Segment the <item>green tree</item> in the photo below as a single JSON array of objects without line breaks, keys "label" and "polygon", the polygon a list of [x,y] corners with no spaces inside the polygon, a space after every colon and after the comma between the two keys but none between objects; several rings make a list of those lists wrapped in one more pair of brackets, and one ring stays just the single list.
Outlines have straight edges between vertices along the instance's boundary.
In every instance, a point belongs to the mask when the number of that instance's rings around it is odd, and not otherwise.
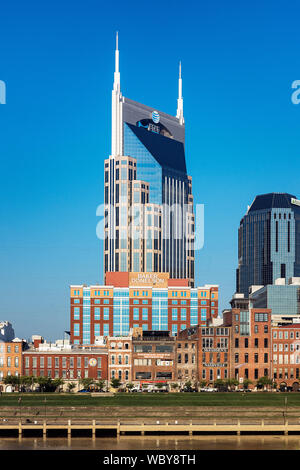
[{"label": "green tree", "polygon": [[243,383],[243,385],[244,389],[248,389],[249,385],[253,384],[253,383],[250,379],[246,378],[244,378]]},{"label": "green tree", "polygon": [[58,388],[58,391],[60,391],[60,387],[64,385],[64,380],[60,378],[57,378],[53,379],[51,384],[54,388],[55,392]]},{"label": "green tree", "polygon": [[120,379],[116,378],[113,378],[111,381],[111,387],[115,389],[118,389],[120,387],[121,383]]},{"label": "green tree", "polygon": [[200,383],[200,388],[202,388],[206,387],[207,383],[207,381],[205,380],[201,380]]},{"label": "green tree", "polygon": [[52,387],[52,381],[51,377],[39,376],[35,378],[35,383],[37,383],[42,391],[43,392],[51,391]]},{"label": "green tree", "polygon": [[225,380],[225,383],[227,386],[231,391],[233,390],[235,386],[237,386],[239,382],[238,381],[238,380],[234,378],[230,378]]},{"label": "green tree", "polygon": [[20,383],[20,377],[18,376],[12,375],[8,375],[3,379],[3,383],[7,385],[11,385],[12,387],[16,387],[18,390]]},{"label": "green tree", "polygon": [[73,382],[69,382],[67,386],[68,390],[68,392],[69,392],[71,393],[74,389],[76,386],[77,385]]},{"label": "green tree", "polygon": [[96,387],[101,391],[105,388],[106,382],[104,379],[100,379],[96,382],[95,383]]},{"label": "green tree", "polygon": [[129,391],[133,389],[134,388],[134,384],[130,382],[126,384],[126,387]]},{"label": "green tree", "polygon": [[191,388],[192,387],[192,383],[189,379],[188,381],[186,381],[184,385],[186,389],[187,388]]},{"label": "green tree", "polygon": [[257,388],[261,389],[262,388],[266,388],[268,389],[272,383],[272,379],[266,376],[262,376],[264,377],[260,377],[257,381]]},{"label": "green tree", "polygon": [[176,383],[171,383],[171,387],[174,391],[175,390],[179,388],[179,384],[175,382]]},{"label": "green tree", "polygon": [[220,379],[216,379],[218,380],[215,380],[214,385],[215,388],[220,389],[225,386],[225,384],[224,380]]},{"label": "green tree", "polygon": [[91,378],[82,378],[81,380],[80,378],[80,383],[81,383],[84,389],[89,390],[90,386],[94,384],[94,380]]}]

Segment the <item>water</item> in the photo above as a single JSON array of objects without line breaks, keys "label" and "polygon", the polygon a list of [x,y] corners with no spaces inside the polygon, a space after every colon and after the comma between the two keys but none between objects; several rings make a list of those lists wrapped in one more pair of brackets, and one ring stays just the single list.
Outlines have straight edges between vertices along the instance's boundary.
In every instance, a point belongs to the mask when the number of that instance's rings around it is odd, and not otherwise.
[{"label": "water", "polygon": [[300,436],[284,436],[280,435],[266,436],[234,436],[176,436],[167,437],[147,436],[143,437],[131,436],[122,436],[119,438],[63,438],[0,438],[0,450],[102,450],[205,450],[300,450]]}]

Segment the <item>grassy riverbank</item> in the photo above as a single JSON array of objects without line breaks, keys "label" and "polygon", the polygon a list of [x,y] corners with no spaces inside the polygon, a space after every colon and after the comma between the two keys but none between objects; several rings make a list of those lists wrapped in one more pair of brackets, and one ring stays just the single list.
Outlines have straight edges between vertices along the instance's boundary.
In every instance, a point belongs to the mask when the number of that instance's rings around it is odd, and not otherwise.
[{"label": "grassy riverbank", "polygon": [[74,407],[117,406],[127,406],[137,407],[141,406],[152,407],[175,407],[179,406],[184,407],[196,406],[203,407],[207,406],[236,407],[283,407],[285,404],[285,397],[287,397],[287,403],[289,407],[300,407],[300,393],[266,393],[262,392],[250,393],[236,393],[190,393],[138,394],[118,393],[112,397],[106,397],[104,394],[98,397],[93,397],[89,394],[63,394],[53,393],[49,394],[37,393],[29,393],[25,394],[13,393],[3,394],[0,398],[0,407],[5,407],[9,406],[16,407],[20,406],[18,399],[22,396],[21,406],[32,406],[32,407],[45,406],[45,397],[47,407],[66,407],[70,406]]}]

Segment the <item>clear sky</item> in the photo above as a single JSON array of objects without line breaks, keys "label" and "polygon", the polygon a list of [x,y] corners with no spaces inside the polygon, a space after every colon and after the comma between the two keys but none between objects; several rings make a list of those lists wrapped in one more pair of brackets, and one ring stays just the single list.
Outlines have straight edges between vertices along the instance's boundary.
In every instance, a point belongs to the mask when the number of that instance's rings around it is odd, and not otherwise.
[{"label": "clear sky", "polygon": [[115,31],[119,31],[121,90],[125,96],[171,114],[176,114],[178,60],[182,60],[184,111],[186,126],[186,153],[188,173],[192,175],[195,202],[205,204],[205,246],[196,255],[196,284],[215,283],[220,285],[220,311],[226,307],[235,289],[235,270],[237,266],[237,233],[239,222],[255,195],[274,191],[291,193],[300,198],[300,105],[291,104],[292,82],[300,78],[299,3],[286,1],[165,1],[150,2],[85,0],[11,1],[1,5],[0,50],[0,77],[7,85],[7,103],[0,106],[0,190],[1,194],[0,269],[0,319],[12,321],[16,334],[25,338],[38,333],[51,340],[62,337],[64,330],[69,328],[69,284],[102,282],[102,245],[96,236],[96,206],[103,202],[103,161],[110,153],[111,90],[113,81]]}]

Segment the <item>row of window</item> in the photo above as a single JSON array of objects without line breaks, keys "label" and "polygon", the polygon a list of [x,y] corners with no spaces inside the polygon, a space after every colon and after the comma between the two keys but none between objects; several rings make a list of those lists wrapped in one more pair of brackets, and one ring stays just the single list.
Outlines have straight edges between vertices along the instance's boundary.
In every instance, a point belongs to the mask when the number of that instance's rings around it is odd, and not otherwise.
[{"label": "row of window", "polygon": [[[52,364],[55,368],[59,368],[60,364],[62,368],[69,368],[71,369],[75,367],[79,368],[83,365],[87,369],[89,366],[90,358],[86,357],[82,358],[82,357],[73,358],[75,357],[70,357],[68,362],[66,357],[58,358],[60,357],[51,358],[53,357],[47,357],[45,361],[45,357],[41,356],[42,357],[32,357],[32,367],[34,368],[38,367],[38,362],[40,368],[44,368],[46,363],[48,368],[52,368]],[[26,356],[25,359],[25,368],[28,368],[30,363],[30,357]],[[102,358],[98,356],[97,361],[97,367],[101,369],[101,364]]]},{"label": "row of window", "polygon": [[[263,342],[263,346],[262,347],[262,342],[258,340],[260,339],[258,338],[254,338],[254,347],[257,348],[259,347],[268,348],[268,343],[269,345],[268,338],[263,338]],[[240,343],[239,338],[235,338],[234,348],[238,348],[240,347]],[[249,340],[250,339],[246,338],[244,340],[244,347],[247,348],[249,347]],[[262,338],[260,338],[261,341],[262,339]],[[261,346],[258,345],[260,344]]]},{"label": "row of window", "polygon": [[[11,367],[14,363],[14,367],[19,367],[19,357],[17,356],[13,358],[12,358],[9,356],[7,356],[6,359],[6,365],[7,367]],[[0,367],[4,367],[5,363],[5,361],[3,357],[0,357]]]},{"label": "row of window", "polygon": [[277,330],[273,331],[273,338],[276,339],[295,339],[293,338],[299,339],[300,337],[300,331],[296,331],[294,335],[294,331],[275,331]]},{"label": "row of window", "polygon": [[280,364],[284,363],[285,364],[299,364],[300,362],[300,357],[298,354],[286,355],[278,354],[280,355],[274,354],[273,357],[273,363],[277,365],[277,361]]},{"label": "row of window", "polygon": [[[9,353],[13,352],[18,353],[20,351],[19,346],[20,345],[15,345],[7,344],[6,347],[6,352]],[[1,343],[3,344],[0,344],[0,353],[4,353],[5,351],[5,344]]]},{"label": "row of window", "polygon": [[[249,361],[249,354],[244,354],[243,356],[238,353],[235,353],[235,363],[239,363],[241,359],[244,363],[248,363]],[[254,356],[254,363],[258,363],[259,362],[259,358],[258,353],[255,353]],[[268,363],[268,353],[264,353],[264,363]]]},{"label": "row of window", "polygon": [[[89,377],[89,371],[87,370],[82,371],[80,370],[71,370],[69,371],[63,370],[61,376],[59,371],[57,369],[53,374],[51,370],[46,371],[42,370],[39,371],[35,370],[29,371],[31,370],[27,369],[25,371],[25,375],[27,376],[32,375],[35,377],[39,376],[44,377],[44,376],[51,377],[54,375],[54,378],[60,378],[60,377],[68,379],[85,378]],[[102,376],[102,371],[98,369],[96,375],[99,380]]]}]

